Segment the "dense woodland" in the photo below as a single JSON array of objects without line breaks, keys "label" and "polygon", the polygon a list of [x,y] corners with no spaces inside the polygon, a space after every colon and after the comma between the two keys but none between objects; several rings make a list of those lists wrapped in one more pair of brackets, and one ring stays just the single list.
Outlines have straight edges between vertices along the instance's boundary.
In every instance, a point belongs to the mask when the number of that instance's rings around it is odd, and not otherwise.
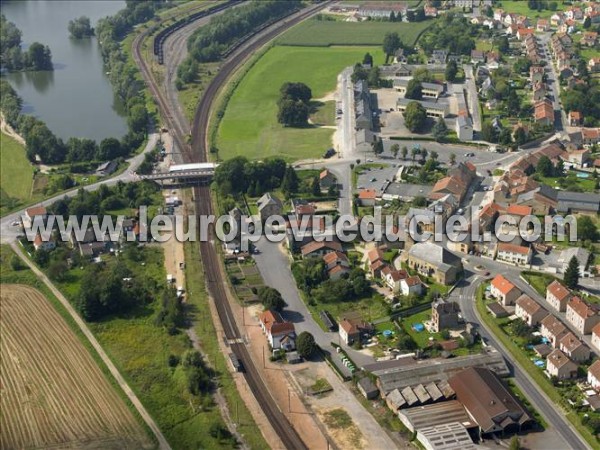
[{"label": "dense woodland", "polygon": [[49,70],[53,70],[51,54],[49,47],[37,42],[33,42],[25,52],[21,49],[21,42],[22,33],[14,23],[7,21],[6,17],[2,14],[0,17],[0,65],[5,69],[9,71],[32,70],[32,71]]},{"label": "dense woodland", "polygon": [[218,61],[224,51],[240,38],[254,30],[261,25],[288,12],[300,6],[300,2],[296,0],[283,1],[271,0],[255,0],[245,5],[228,10],[222,14],[212,18],[209,24],[198,29],[190,38],[188,42],[188,49],[192,58],[199,62],[205,62]]},{"label": "dense woodland", "polygon": [[479,36],[479,32],[476,26],[471,25],[467,18],[449,13],[443,16],[440,20],[435,22],[421,37],[418,44],[427,54],[431,54],[434,49],[446,49],[451,53],[462,55],[470,55],[470,53],[475,47],[475,41]]}]

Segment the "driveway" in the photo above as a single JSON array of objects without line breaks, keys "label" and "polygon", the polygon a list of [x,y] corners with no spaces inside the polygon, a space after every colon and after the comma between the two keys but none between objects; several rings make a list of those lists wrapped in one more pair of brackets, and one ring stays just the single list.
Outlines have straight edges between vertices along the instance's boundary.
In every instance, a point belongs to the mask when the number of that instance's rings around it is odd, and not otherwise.
[{"label": "driveway", "polygon": [[[332,346],[331,342],[339,343],[338,333],[332,332],[325,332],[317,323],[301,298],[291,271],[289,255],[282,244],[270,242],[263,236],[255,245],[260,250],[259,254],[254,255],[254,259],[266,285],[276,289],[280,292],[287,304],[282,314],[283,318],[294,323],[297,334],[306,331],[312,334],[319,346],[331,353],[332,358],[336,359],[338,366],[346,371],[349,376],[349,371],[342,365],[338,355]],[[374,362],[372,358],[344,345],[344,349],[359,367]]]}]

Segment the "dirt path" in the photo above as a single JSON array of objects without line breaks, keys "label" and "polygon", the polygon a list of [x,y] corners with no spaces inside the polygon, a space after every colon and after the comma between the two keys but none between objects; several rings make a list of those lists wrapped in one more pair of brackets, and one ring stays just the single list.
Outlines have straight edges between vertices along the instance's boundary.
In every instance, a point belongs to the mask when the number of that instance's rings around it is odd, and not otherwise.
[{"label": "dirt path", "polygon": [[158,443],[160,449],[167,450],[172,449],[158,426],[113,363],[83,320],[64,296],[44,274],[27,258],[18,244],[12,242],[11,246],[14,251],[52,292],[56,297],[75,322],[109,370],[114,378],[138,412],[147,425],[153,433]]},{"label": "dirt path", "polygon": [[25,141],[22,136],[17,133],[7,122],[5,119],[4,115],[1,111],[0,114],[0,128],[2,132],[3,133],[10,137],[14,139],[22,145],[24,146],[26,145]]}]

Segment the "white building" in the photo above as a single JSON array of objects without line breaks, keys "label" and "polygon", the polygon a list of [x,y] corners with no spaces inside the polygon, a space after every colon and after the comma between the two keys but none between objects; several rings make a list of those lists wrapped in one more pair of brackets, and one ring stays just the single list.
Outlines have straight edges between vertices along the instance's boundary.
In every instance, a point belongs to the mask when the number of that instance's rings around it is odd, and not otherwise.
[{"label": "white building", "polygon": [[499,243],[497,250],[497,260],[515,264],[520,265],[525,265],[530,264],[532,256],[532,251],[530,247],[526,247],[509,243]]},{"label": "white building", "polygon": [[458,139],[462,141],[473,141],[473,127],[471,119],[468,117],[463,116],[459,116],[456,120],[456,131]]}]

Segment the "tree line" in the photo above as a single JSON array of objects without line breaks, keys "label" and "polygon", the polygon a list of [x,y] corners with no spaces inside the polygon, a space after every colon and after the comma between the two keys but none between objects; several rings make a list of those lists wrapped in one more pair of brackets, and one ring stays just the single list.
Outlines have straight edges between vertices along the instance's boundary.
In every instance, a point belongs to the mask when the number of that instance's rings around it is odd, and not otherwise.
[{"label": "tree line", "polygon": [[[0,108],[4,114],[8,123],[22,135],[26,143],[26,153],[29,160],[35,163],[37,155],[42,163],[55,164],[67,162],[73,163],[87,161],[105,161],[128,156],[140,146],[146,137],[149,116],[145,105],[144,86],[140,80],[137,68],[127,63],[127,57],[121,48],[121,41],[134,25],[150,19],[158,7],[162,6],[163,2],[144,2],[126,1],[127,7],[115,15],[100,20],[96,29],[103,58],[110,71],[109,77],[116,94],[122,99],[127,109],[127,120],[129,131],[120,141],[112,137],[102,140],[99,144],[90,139],[70,138],[65,142],[56,136],[41,120],[21,113],[22,101],[14,90],[6,80],[0,80]],[[9,35],[14,35],[15,31],[10,31]],[[6,31],[2,26],[2,34]]]},{"label": "tree line", "polygon": [[273,0],[254,0],[245,5],[229,9],[222,14],[212,18],[209,23],[195,31],[188,41],[188,49],[192,58],[199,62],[207,62],[218,61],[221,57],[222,53],[239,39],[269,21],[291,11],[300,6],[300,2],[296,0],[281,1]]},{"label": "tree line", "polygon": [[256,196],[261,195],[266,192],[280,187],[288,169],[286,163],[283,159],[275,157],[266,159],[262,161],[249,161],[246,157],[238,156],[223,162],[215,169],[214,181],[219,192],[223,195],[247,194],[251,193]]},{"label": "tree line", "polygon": [[22,39],[21,41],[22,34],[15,24],[7,20],[5,16],[1,13],[0,18],[0,65],[9,71],[33,70],[31,71],[53,70],[52,58],[50,48],[38,42],[33,42],[25,52],[21,49]]}]

